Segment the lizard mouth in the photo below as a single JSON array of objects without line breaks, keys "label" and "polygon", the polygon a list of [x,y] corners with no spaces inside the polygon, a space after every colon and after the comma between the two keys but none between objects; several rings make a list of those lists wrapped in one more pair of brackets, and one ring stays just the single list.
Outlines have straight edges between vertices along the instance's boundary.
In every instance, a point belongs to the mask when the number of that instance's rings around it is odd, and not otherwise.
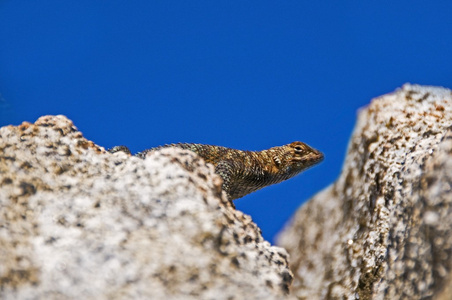
[{"label": "lizard mouth", "polygon": [[315,151],[317,152],[313,152],[308,159],[309,160],[316,164],[317,163],[321,162],[322,160],[323,162],[324,157],[323,153],[319,152],[321,151]]},{"label": "lizard mouth", "polygon": [[321,162],[324,158],[323,152],[322,154],[320,151],[315,151],[317,152],[314,152],[312,156],[314,158],[312,159],[316,161],[314,162]]},{"label": "lizard mouth", "polygon": [[309,154],[304,156],[297,159],[296,159],[298,163],[302,164],[307,167],[310,166],[312,166],[323,161],[324,157],[323,153],[322,153],[319,151],[312,149],[315,151],[313,151]]}]

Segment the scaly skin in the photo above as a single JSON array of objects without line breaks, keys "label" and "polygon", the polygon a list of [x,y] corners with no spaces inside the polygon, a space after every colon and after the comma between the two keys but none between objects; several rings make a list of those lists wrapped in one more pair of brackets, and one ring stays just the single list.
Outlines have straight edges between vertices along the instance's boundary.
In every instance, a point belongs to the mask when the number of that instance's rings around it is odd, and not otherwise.
[{"label": "scaly skin", "polygon": [[[312,166],[323,160],[323,154],[319,151],[301,142],[293,142],[293,143],[260,151],[246,151],[233,149],[225,147],[200,144],[184,143],[170,144],[149,149],[136,154],[137,157],[144,158],[148,152],[170,147],[175,147],[192,151],[204,159],[208,163],[215,165],[215,171],[223,180],[223,189],[227,194],[230,200],[235,200],[264,187],[281,182],[293,177]],[[108,150],[113,153],[119,151],[130,153],[128,148],[124,146],[118,146]]]}]

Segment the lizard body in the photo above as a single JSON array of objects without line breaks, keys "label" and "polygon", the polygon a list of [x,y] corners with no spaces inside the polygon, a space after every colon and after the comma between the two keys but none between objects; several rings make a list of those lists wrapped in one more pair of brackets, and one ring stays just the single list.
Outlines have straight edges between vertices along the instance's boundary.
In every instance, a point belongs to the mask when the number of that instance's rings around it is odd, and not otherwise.
[{"label": "lizard body", "polygon": [[[227,194],[230,200],[235,200],[264,187],[269,185],[276,184],[295,176],[310,167],[318,163],[323,160],[323,154],[319,151],[301,142],[293,142],[293,143],[260,151],[248,151],[240,150],[219,146],[189,143],[184,143],[170,144],[145,150],[136,154],[137,157],[144,158],[148,152],[170,147],[175,147],[192,151],[204,159],[208,163],[215,165],[215,171],[223,180],[223,189]],[[124,146],[118,146],[108,150],[113,153],[119,151],[130,153],[129,149]]]}]

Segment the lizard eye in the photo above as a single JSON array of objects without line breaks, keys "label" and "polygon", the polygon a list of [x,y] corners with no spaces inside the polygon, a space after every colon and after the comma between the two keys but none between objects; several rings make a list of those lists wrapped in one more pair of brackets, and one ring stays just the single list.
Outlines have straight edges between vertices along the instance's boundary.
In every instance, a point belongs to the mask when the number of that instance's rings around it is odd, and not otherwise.
[{"label": "lizard eye", "polygon": [[295,146],[294,148],[295,152],[301,154],[303,151],[304,150],[303,147],[299,146]]}]

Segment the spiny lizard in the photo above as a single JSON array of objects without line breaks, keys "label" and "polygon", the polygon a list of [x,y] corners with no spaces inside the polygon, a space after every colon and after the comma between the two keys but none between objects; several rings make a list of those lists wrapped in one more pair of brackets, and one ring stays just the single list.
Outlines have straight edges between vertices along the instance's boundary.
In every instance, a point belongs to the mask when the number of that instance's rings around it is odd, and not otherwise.
[{"label": "spiny lizard", "polygon": [[[190,143],[181,143],[165,145],[145,150],[136,154],[135,156],[145,159],[146,153],[168,147],[175,147],[193,151],[207,162],[215,165],[215,171],[223,180],[222,188],[227,194],[230,200],[235,200],[264,187],[284,181],[298,174],[323,160],[323,154],[304,143],[298,141],[282,146],[274,147],[267,150],[257,151],[243,151],[220,146],[216,146]],[[117,146],[107,150],[112,153],[122,151],[130,154],[130,150],[124,146]]]}]

